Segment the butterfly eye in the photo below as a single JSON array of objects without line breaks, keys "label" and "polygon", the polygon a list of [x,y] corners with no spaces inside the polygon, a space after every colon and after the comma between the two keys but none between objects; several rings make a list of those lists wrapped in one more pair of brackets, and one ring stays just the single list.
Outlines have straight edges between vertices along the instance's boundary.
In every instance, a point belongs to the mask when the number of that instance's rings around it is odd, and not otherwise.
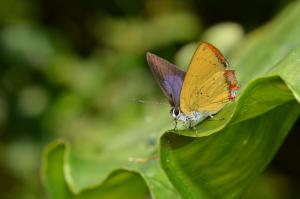
[{"label": "butterfly eye", "polygon": [[173,116],[177,117],[179,115],[179,111],[178,107],[174,107],[174,109],[173,107],[171,111]]}]

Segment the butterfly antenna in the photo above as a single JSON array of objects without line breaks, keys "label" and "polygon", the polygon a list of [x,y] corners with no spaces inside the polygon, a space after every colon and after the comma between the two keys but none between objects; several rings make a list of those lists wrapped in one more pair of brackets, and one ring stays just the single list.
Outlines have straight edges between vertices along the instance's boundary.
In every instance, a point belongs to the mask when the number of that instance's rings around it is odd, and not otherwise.
[{"label": "butterfly antenna", "polygon": [[164,105],[168,105],[169,107],[169,104],[164,102],[159,102],[151,101],[147,101],[139,99],[134,99],[133,101],[137,103],[146,104],[155,104]]}]

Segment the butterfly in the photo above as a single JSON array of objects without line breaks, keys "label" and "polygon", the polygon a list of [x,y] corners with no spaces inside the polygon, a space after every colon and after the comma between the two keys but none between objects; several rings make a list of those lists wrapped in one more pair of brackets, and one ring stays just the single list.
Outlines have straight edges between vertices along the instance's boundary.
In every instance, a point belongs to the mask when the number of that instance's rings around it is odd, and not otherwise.
[{"label": "butterfly", "polygon": [[167,98],[172,108],[170,112],[175,122],[175,129],[178,120],[191,127],[191,128],[208,117],[211,117],[219,111],[229,102],[235,100],[239,89],[237,80],[235,75],[235,71],[229,69],[229,63],[216,47],[211,44],[205,42],[200,44],[196,50],[190,63],[187,72],[180,69],[175,65],[160,57],[149,52],[147,54],[147,61],[156,81]]}]

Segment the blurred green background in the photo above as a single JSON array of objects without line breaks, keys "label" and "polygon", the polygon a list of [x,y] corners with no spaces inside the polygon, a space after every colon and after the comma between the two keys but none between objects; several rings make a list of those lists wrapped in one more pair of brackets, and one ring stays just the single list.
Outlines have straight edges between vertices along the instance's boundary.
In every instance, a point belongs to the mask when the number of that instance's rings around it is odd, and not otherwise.
[{"label": "blurred green background", "polygon": [[[34,0],[1,0],[0,5],[0,158],[0,199],[37,199],[46,197],[39,175],[42,148],[48,143],[58,138],[65,137],[82,150],[96,152],[101,150],[101,144],[107,135],[121,133],[119,130],[134,124],[139,117],[152,109],[163,106],[168,117],[168,106],[156,104],[142,104],[135,102],[139,99],[156,102],[165,100],[148,69],[145,58],[145,52],[151,51],[185,68],[190,58],[186,54],[194,49],[195,43],[201,40],[213,41],[229,57],[233,47],[242,40],[247,33],[262,25],[270,19],[291,1],[285,0],[222,1],[210,0],[197,1],[193,0],[182,1],[178,0],[147,0],[143,1],[133,0],[124,1],[118,0],[107,1],[51,0],[38,1]],[[248,198],[300,198],[300,179],[300,158],[295,158],[300,151],[299,142],[300,122],[298,121],[274,160],[262,177],[258,178],[254,192],[249,193]],[[156,115],[154,110],[146,119],[150,120]]]}]

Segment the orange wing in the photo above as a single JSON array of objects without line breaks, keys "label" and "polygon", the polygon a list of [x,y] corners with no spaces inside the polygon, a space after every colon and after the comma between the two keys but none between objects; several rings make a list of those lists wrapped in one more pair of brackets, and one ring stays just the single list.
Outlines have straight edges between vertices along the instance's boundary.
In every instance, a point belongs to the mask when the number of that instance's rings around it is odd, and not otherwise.
[{"label": "orange wing", "polygon": [[206,112],[212,114],[217,112],[224,107],[225,104],[229,101],[231,94],[230,87],[230,83],[224,74],[228,67],[228,63],[219,51],[219,50],[210,44],[206,43],[202,43],[197,49],[194,55],[190,64],[184,80],[180,96],[180,107],[182,112],[186,114],[193,112]]}]

